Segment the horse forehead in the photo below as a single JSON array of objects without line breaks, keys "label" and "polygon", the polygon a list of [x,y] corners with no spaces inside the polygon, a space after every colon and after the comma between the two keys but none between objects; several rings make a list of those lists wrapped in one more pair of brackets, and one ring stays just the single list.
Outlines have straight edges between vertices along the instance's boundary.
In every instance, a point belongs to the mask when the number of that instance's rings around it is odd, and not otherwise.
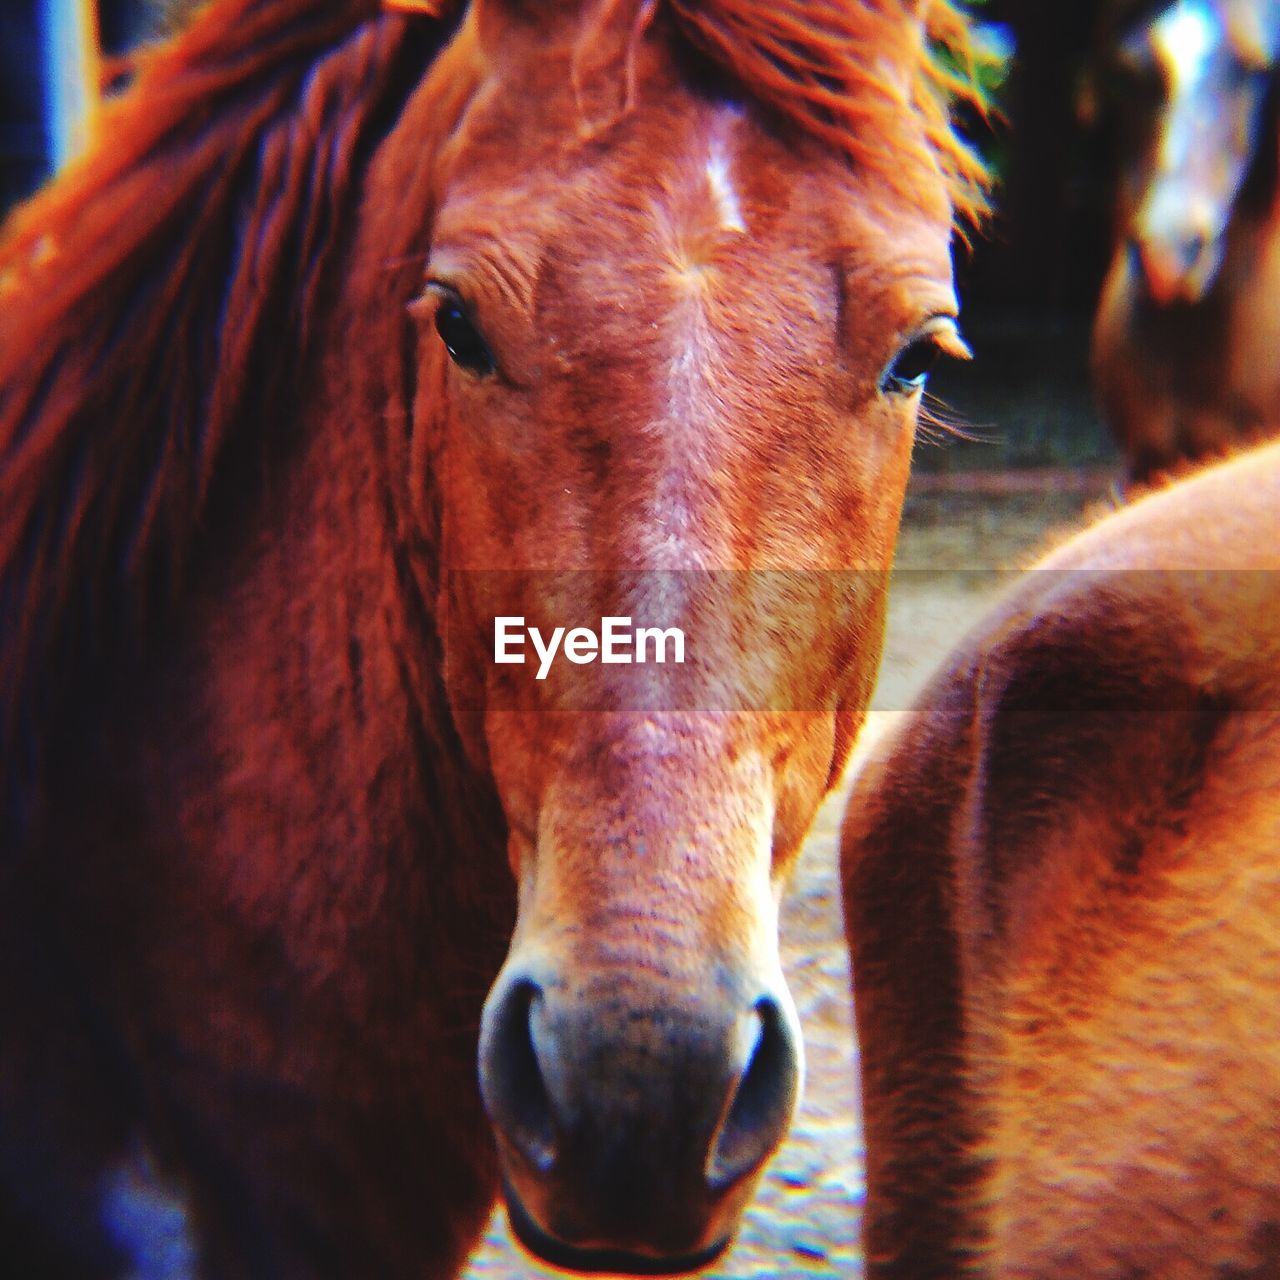
[{"label": "horse forehead", "polygon": [[1205,85],[1216,86],[1214,71],[1224,57],[1249,70],[1262,71],[1273,65],[1280,50],[1280,0],[1178,0],[1160,13],[1147,30],[1146,40],[1171,96],[1190,93]]},{"label": "horse forehead", "polygon": [[575,317],[621,307],[662,326],[663,317],[689,319],[714,301],[716,314],[754,330],[762,317],[760,299],[786,298],[789,329],[799,334],[812,323],[825,327],[843,290],[857,297],[861,308],[886,306],[893,311],[909,311],[927,294],[942,310],[952,305],[949,218],[923,206],[909,206],[835,156],[789,148],[755,119],[751,109],[731,100],[711,105],[667,132],[639,133],[605,162],[607,173],[589,175],[543,229],[537,250],[554,269],[541,275],[537,310]]},{"label": "horse forehead", "polygon": [[1149,39],[1152,52],[1164,78],[1171,97],[1190,92],[1203,82],[1208,73],[1214,56],[1222,46],[1226,35],[1221,12],[1211,0],[1179,0],[1160,14],[1150,28]]},{"label": "horse forehead", "polygon": [[[715,259],[724,268],[768,254],[775,263],[830,255],[823,238],[833,235],[840,211],[853,199],[850,184],[837,174],[837,165],[805,164],[785,151],[744,106],[731,100],[712,104],[672,121],[660,115],[638,121],[627,145],[619,147],[598,189],[588,180],[572,216],[579,221],[584,214],[601,243],[587,243],[590,251],[614,251],[619,262],[647,258],[678,270],[702,268]],[[613,197],[614,212],[608,219],[599,218],[599,196],[606,192]]]},{"label": "horse forehead", "polygon": [[710,256],[715,246],[732,243],[760,230],[759,220],[749,216],[747,194],[753,161],[745,142],[744,110],[728,103],[695,120],[675,149],[667,180],[658,190],[650,210],[664,250],[679,263],[696,262],[701,256]]}]

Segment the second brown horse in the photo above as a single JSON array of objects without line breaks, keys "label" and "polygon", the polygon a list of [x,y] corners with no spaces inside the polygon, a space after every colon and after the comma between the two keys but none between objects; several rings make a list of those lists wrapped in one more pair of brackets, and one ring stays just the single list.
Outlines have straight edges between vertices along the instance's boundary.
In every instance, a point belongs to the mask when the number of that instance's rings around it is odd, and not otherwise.
[{"label": "second brown horse", "polygon": [[844,829],[843,867],[862,1064],[868,1173],[867,1274],[877,1280],[1078,1280],[1271,1280],[1280,1275],[1280,570],[1274,522],[1280,505],[1280,446],[1273,445],[1174,486],[1101,523],[1040,564],[960,649],[855,784]]},{"label": "second brown horse", "polygon": [[1280,187],[1277,176],[1276,58],[1280,32],[1280,6],[1273,0],[1180,0],[1157,5],[1113,4],[1101,58],[1100,87],[1118,152],[1115,249],[1095,319],[1093,359],[1096,396],[1124,455],[1130,479],[1141,485],[1272,432],[1280,403],[1280,378],[1274,357],[1280,326]]}]

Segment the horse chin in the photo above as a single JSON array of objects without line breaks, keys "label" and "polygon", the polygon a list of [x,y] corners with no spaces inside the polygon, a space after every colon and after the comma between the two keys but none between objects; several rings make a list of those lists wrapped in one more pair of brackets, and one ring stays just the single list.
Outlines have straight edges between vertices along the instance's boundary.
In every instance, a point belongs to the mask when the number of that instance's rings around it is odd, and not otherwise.
[{"label": "horse chin", "polygon": [[698,1271],[714,1263],[728,1248],[733,1238],[732,1231],[711,1245],[689,1253],[674,1255],[652,1255],[631,1250],[596,1246],[584,1247],[567,1243],[550,1234],[534,1221],[510,1183],[506,1182],[504,1187],[508,1218],[513,1233],[523,1247],[541,1261],[565,1271],[587,1274],[643,1275],[678,1275]]}]

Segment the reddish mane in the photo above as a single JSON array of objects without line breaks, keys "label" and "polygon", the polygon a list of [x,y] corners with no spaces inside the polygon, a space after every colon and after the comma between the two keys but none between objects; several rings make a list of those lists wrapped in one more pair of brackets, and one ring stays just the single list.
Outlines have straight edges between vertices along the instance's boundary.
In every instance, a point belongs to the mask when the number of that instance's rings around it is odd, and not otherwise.
[{"label": "reddish mane", "polygon": [[[958,217],[977,220],[984,212],[987,174],[980,160],[952,128],[952,102],[959,99],[982,108],[983,98],[972,76],[973,56],[968,18],[948,0],[927,3],[924,31],[897,4],[812,2],[808,0],[712,0],[708,3],[670,0],[686,29],[750,91],[819,139],[899,186],[906,178],[901,151],[904,100],[919,119],[932,160],[944,176]],[[956,60],[957,68],[947,66],[947,55]]]},{"label": "reddish mane", "polygon": [[[210,493],[238,424],[287,417],[329,268],[348,240],[364,163],[434,52],[438,29],[382,13],[376,0],[233,0],[210,6],[176,42],[143,56],[136,88],[105,112],[100,145],[71,172],[13,216],[0,249],[0,774],[11,792],[30,786],[60,681],[89,665],[107,640],[103,628],[124,626],[131,641],[174,591],[206,516]],[[282,336],[296,333],[298,346],[276,362]]]},{"label": "reddish mane", "polygon": [[[931,158],[944,177],[958,219],[977,222],[986,214],[990,173],[952,125],[952,107],[959,102],[985,113],[988,105],[978,81],[970,18],[953,0],[923,0],[919,3],[894,3],[890,0],[818,0],[667,0],[685,32],[748,91],[812,135],[897,184],[902,180],[901,125],[904,104],[919,118]],[[387,0],[388,7],[440,16],[455,10],[454,0]],[[653,15],[652,1],[641,5],[642,22]],[[923,28],[913,16],[923,11]]]},{"label": "reddish mane", "polygon": [[[435,22],[387,14],[377,0],[217,0],[174,42],[144,56],[137,85],[103,117],[103,145],[11,219],[0,247],[0,761],[4,811],[36,782],[41,748],[73,676],[86,673],[114,641],[132,644],[159,617],[222,507],[210,499],[257,475],[265,435],[245,429],[288,417],[306,377],[314,319],[334,306],[333,275],[355,222],[365,164],[447,33],[448,0],[400,0],[400,7],[435,13]],[[960,218],[981,213],[984,171],[948,122],[954,97],[979,100],[962,73],[945,70],[931,46],[944,43],[964,67],[968,49],[966,18],[946,0],[929,5],[924,37],[905,6],[874,0],[847,4],[749,0],[668,0],[685,34],[754,94],[824,142],[901,182],[902,105],[907,99]]]}]

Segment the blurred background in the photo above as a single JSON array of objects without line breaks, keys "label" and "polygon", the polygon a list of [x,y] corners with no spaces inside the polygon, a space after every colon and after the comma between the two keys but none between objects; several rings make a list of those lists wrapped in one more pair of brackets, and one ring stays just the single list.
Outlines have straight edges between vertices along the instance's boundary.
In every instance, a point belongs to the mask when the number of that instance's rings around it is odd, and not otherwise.
[{"label": "blurred background", "polygon": [[0,6],[0,213],[30,193],[64,162],[82,140],[92,108],[84,99],[86,80],[109,86],[114,65],[141,41],[155,36],[164,28],[166,7],[158,0],[5,0]]}]

